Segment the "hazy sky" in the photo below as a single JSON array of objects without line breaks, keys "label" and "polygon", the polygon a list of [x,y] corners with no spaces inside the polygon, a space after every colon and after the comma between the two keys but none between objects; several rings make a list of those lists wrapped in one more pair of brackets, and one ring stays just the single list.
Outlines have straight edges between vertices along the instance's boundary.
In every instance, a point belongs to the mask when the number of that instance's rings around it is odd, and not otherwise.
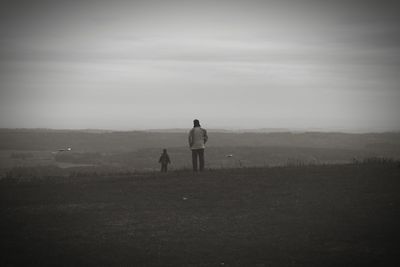
[{"label": "hazy sky", "polygon": [[319,128],[327,130],[366,131],[400,130],[400,8],[396,1],[317,0],[229,1],[170,1],[166,0],[150,1],[64,1],[22,1],[2,1],[0,16],[0,127],[93,128],[130,130],[152,128],[190,128],[194,118],[199,118],[205,128]]}]

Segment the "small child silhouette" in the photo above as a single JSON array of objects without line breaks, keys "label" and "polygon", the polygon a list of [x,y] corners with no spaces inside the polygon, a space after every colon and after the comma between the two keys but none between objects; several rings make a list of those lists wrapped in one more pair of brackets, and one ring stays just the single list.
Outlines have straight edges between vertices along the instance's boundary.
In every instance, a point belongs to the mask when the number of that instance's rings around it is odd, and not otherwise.
[{"label": "small child silhouette", "polygon": [[163,153],[161,155],[159,159],[159,163],[161,163],[161,172],[167,172],[168,163],[169,165],[171,162],[168,154],[166,149],[163,149]]}]

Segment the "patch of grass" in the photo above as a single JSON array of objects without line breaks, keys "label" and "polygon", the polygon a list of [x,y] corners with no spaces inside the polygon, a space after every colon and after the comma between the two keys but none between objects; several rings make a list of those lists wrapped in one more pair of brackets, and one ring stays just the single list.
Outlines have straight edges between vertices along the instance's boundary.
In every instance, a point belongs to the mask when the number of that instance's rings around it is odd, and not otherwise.
[{"label": "patch of grass", "polygon": [[270,168],[250,168],[211,170],[201,173],[194,173],[184,170],[170,172],[165,174],[152,172],[115,177],[65,179],[55,183],[45,181],[40,183],[0,184],[0,248],[3,253],[0,263],[4,266],[26,265],[89,266],[354,266],[385,266],[397,259],[398,243],[400,232],[398,228],[400,201],[400,169],[394,164],[368,164],[358,165],[341,165],[313,166],[293,166]]},{"label": "patch of grass", "polygon": [[363,164],[372,165],[381,164],[392,165],[396,164],[400,166],[400,161],[392,158],[382,157],[368,157],[360,160],[358,159],[353,159],[353,163],[356,164]]}]

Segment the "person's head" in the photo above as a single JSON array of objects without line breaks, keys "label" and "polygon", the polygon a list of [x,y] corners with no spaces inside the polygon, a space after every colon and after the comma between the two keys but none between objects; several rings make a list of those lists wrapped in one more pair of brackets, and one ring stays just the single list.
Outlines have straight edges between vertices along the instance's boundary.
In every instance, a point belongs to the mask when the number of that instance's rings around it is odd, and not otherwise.
[{"label": "person's head", "polygon": [[167,153],[167,149],[163,149],[163,153]]},{"label": "person's head", "polygon": [[200,127],[200,123],[198,119],[195,119],[193,122],[194,127]]}]

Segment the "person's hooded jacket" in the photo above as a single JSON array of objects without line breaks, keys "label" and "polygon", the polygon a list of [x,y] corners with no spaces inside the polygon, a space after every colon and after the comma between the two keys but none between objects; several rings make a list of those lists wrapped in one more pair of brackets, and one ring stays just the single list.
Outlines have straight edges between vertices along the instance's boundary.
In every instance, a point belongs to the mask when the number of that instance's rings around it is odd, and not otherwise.
[{"label": "person's hooded jacket", "polygon": [[205,143],[207,142],[208,138],[207,131],[199,126],[195,126],[190,130],[188,138],[189,145],[192,150],[195,149],[204,149],[205,147]]}]

